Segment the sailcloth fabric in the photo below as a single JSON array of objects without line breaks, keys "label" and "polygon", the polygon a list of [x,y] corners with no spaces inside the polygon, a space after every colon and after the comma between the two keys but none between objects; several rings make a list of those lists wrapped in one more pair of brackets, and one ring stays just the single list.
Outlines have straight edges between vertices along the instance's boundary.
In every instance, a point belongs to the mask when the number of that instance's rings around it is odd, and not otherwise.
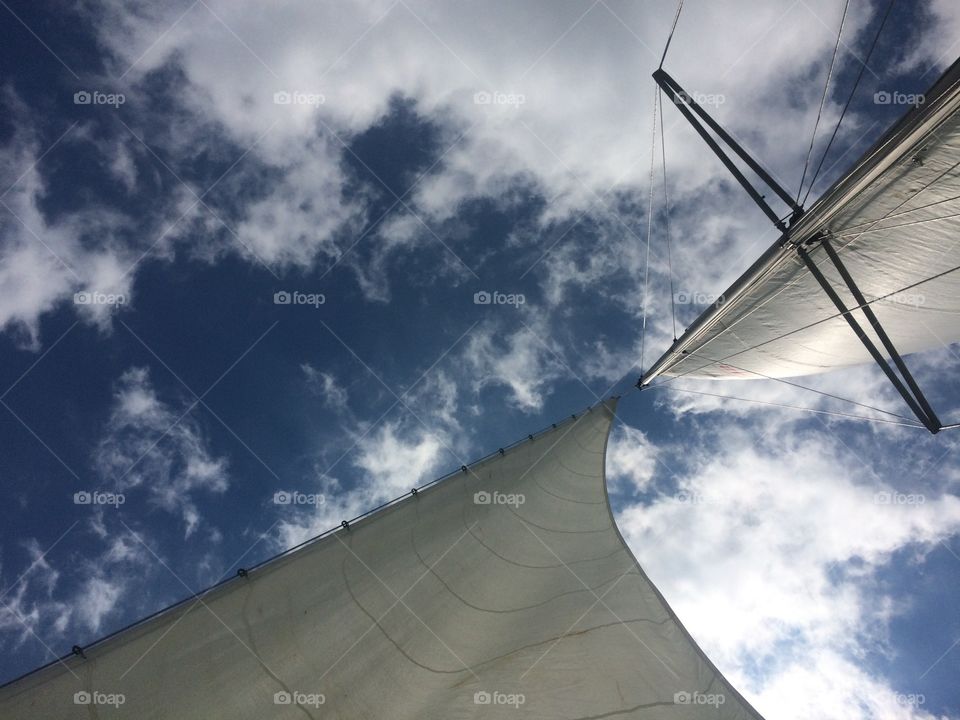
[{"label": "sailcloth fabric", "polygon": [[[960,60],[947,71],[926,95],[906,96],[902,93],[878,93],[879,101],[911,101],[918,104],[776,244],[702,315],[645,376],[644,383],[660,374],[696,378],[729,378],[786,377],[818,373],[871,361],[871,356],[798,254],[796,244],[805,245],[812,259],[849,309],[859,305],[816,237],[826,235],[901,356],[960,341]],[[883,348],[867,319],[858,308],[852,313],[876,345]]]},{"label": "sailcloth fabric", "polygon": [[106,718],[356,719],[563,718],[735,719],[759,717],[705,658],[639,567],[612,520],[604,480],[605,449],[616,401],[608,401],[366,518],[218,587],[198,600],[189,601],[84,650],[85,657],[69,657],[0,690],[0,718]]}]

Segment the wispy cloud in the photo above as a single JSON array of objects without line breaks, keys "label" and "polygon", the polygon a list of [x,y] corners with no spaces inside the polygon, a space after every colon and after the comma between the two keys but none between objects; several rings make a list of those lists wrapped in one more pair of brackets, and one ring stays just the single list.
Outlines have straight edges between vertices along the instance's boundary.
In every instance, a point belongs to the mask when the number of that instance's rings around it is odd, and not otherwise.
[{"label": "wispy cloud", "polygon": [[179,514],[183,521],[187,538],[195,531],[202,518],[195,499],[197,493],[224,493],[229,485],[226,459],[212,455],[198,422],[189,416],[190,406],[176,411],[158,397],[146,368],[131,368],[121,377],[115,390],[113,407],[106,431],[96,450],[95,463],[104,483],[104,487],[124,492],[142,491],[157,508]]},{"label": "wispy cloud", "polygon": [[309,363],[302,363],[301,368],[304,374],[306,384],[310,391],[321,397],[324,403],[335,409],[343,409],[347,407],[348,395],[347,389],[340,385],[332,373],[320,371]]}]

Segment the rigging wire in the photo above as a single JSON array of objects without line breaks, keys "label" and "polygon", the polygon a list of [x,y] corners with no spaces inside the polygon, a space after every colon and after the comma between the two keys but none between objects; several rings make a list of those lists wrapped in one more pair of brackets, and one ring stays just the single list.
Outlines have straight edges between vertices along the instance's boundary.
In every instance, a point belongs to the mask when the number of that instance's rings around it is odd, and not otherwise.
[{"label": "rigging wire", "polygon": [[[924,210],[935,206],[960,200],[960,195],[955,195],[912,208],[893,213],[888,214],[876,220],[865,221],[856,225],[852,225],[844,229],[842,236],[850,236],[857,235],[861,232],[860,228],[868,228],[862,232],[887,229],[873,227],[883,221],[900,217]],[[944,220],[951,216],[939,216]]]},{"label": "rigging wire", "polygon": [[807,153],[802,176],[795,203],[799,202],[810,161],[819,124],[825,103],[838,52],[849,4],[849,0],[845,0],[842,16],[836,42],[831,61],[828,71],[813,131]]},{"label": "rigging wire", "polygon": [[[862,223],[852,228],[857,232],[837,234],[838,238],[856,235],[853,239],[846,242],[837,251],[841,252],[858,239],[860,235],[874,228],[901,208],[921,195],[960,165],[958,161],[930,180],[918,190],[907,197],[888,211],[885,215],[878,219]],[[841,312],[786,332],[753,346],[727,356],[715,362],[724,362],[731,357],[776,341],[841,316]],[[902,292],[909,290],[931,281],[960,270],[959,265],[918,281],[894,290],[867,302],[865,305],[871,305]],[[749,316],[749,313],[738,318],[725,329],[730,330],[735,325]],[[777,297],[786,288],[782,289],[762,302],[761,306]],[[928,206],[923,206],[905,211],[896,214],[901,216]],[[862,305],[849,307],[850,311],[862,309]],[[867,226],[867,230],[859,231],[859,228]],[[944,216],[938,219],[947,219],[952,216]],[[707,343],[718,337],[714,335]],[[680,375],[685,375],[692,371]]]},{"label": "rigging wire", "polygon": [[670,32],[668,36],[659,66],[660,69],[662,69],[669,47],[676,29],[683,5],[684,0],[680,0],[677,9]]},{"label": "rigging wire", "polygon": [[[872,41],[865,60],[862,63],[854,84],[847,98],[838,120],[820,158],[803,198],[805,204],[818,178],[830,149],[836,138],[843,119],[851,104],[869,60],[878,44],[879,38],[892,10],[895,0],[889,0],[883,16]],[[797,195],[798,202],[803,191],[813,149],[835,66],[849,5],[849,0],[845,0],[836,42],[827,75],[813,131],[807,153],[804,166],[803,173]],[[918,427],[910,418],[865,404],[786,381],[780,378],[774,378],[758,373],[752,373],[766,378],[779,381],[792,386],[820,394],[840,401],[847,402],[908,421],[909,426]],[[673,277],[669,225],[667,225],[668,257],[670,270],[671,307],[675,342],[676,336],[675,301],[673,293]],[[661,146],[663,161],[664,201],[669,214],[669,202],[667,189],[664,132],[662,117],[662,100],[660,100],[661,132]],[[661,68],[663,63],[678,21],[683,2],[680,0],[676,16],[661,59]],[[873,419],[842,413],[833,413],[805,408],[796,407],[795,409],[828,414],[835,414],[868,420]],[[947,218],[933,218],[895,226],[899,227]],[[648,268],[649,266],[650,224],[652,219],[648,218]],[[646,313],[646,296],[647,280],[645,275],[645,294],[644,305]],[[658,106],[655,100],[655,114]],[[656,387],[667,383],[659,383]],[[654,119],[654,128],[657,123]],[[710,361],[712,364],[719,361]],[[742,398],[732,398],[746,400]],[[945,217],[954,217],[950,215]]]},{"label": "rigging wire", "polygon": [[[871,221],[866,221],[847,228],[844,232],[857,231],[860,227],[868,226],[868,229],[872,229],[888,218],[910,213],[936,204],[960,198],[957,196],[918,207],[897,212],[906,205],[913,202],[921,195],[934,186],[956,169],[960,164],[960,160],[929,180],[921,187],[908,195],[904,199],[879,218]],[[856,238],[844,244],[841,250],[856,240]]]},{"label": "rigging wire", "polygon": [[648,202],[646,255],[644,273],[643,302],[643,316],[641,332],[640,365],[642,374],[643,368],[646,332],[648,301],[648,290],[650,251],[652,232],[652,219],[654,186],[655,154],[657,127],[657,114],[659,87],[655,85],[653,113],[653,120],[650,169],[649,178],[649,198]]},{"label": "rigging wire", "polygon": [[847,233],[838,233],[833,237],[842,238],[849,237],[853,235],[857,238],[868,233],[884,232],[885,231],[922,224],[952,219],[960,216],[960,212],[940,216],[936,216],[931,218],[923,218],[898,224],[881,227],[872,227],[864,230]]},{"label": "rigging wire", "polygon": [[855,405],[877,412],[895,417],[912,423],[912,419],[897,413],[866,404],[809,387],[781,378],[771,376],[752,370],[745,369],[723,361],[712,360],[704,356],[699,355],[695,353],[688,353],[689,356],[695,357],[709,361],[712,365],[721,362],[736,370],[752,374],[768,380],[773,380],[800,389],[822,395],[826,397]]},{"label": "rigging wire", "polygon": [[[780,334],[774,337],[726,356],[722,358],[710,361],[710,364],[725,363],[731,358],[756,349],[832,320],[842,317],[843,313],[838,312],[800,327]],[[875,298],[862,305],[854,305],[847,308],[850,312],[861,309],[866,306],[872,305],[904,292],[912,289],[960,270],[960,264],[919,281],[899,288],[881,296]],[[668,383],[692,373],[701,368],[694,368],[678,374],[656,385],[645,385],[644,388],[651,388]],[[690,353],[686,353],[684,357],[693,355]],[[729,330],[732,325],[725,329]],[[710,340],[715,339],[718,335]]]},{"label": "rigging wire", "polygon": [[[899,227],[900,226],[889,226],[889,228],[876,228],[879,224],[892,217],[897,217],[924,209],[928,207],[960,198],[957,196],[914,208],[896,212],[906,205],[915,201],[919,196],[938,183],[943,178],[950,174],[960,163],[958,161],[930,180],[917,190],[909,194],[899,203],[889,210],[881,217],[875,220],[859,224],[847,229],[841,236],[846,237],[854,236],[839,248],[841,252],[858,240],[867,232]],[[941,273],[922,280],[921,283],[934,279],[946,273]],[[953,214],[934,219],[949,219]],[[932,220],[928,218],[914,222],[918,223]],[[915,284],[902,289],[908,289],[920,283]],[[864,230],[858,229],[867,226]]]},{"label": "rigging wire", "polygon": [[[823,410],[749,398],[730,396],[683,388],[669,387],[671,391],[688,393],[724,399],[741,401],[807,412],[840,417],[923,429],[924,426],[918,423],[904,422],[882,418],[878,418],[835,411]],[[662,383],[653,387],[662,387],[667,383]]]},{"label": "rigging wire", "polygon": [[672,261],[670,222],[670,206],[669,201],[666,168],[665,143],[665,136],[663,116],[663,102],[660,87],[658,86],[658,91],[662,163],[665,215],[665,228],[667,243],[667,251],[669,278],[671,311],[673,334],[673,342],[677,341],[674,279]]},{"label": "rigging wire", "polygon": [[854,96],[876,46],[880,36],[896,0],[889,0],[885,12],[865,58],[862,62],[855,81],[830,138],[825,148],[805,194],[801,205],[805,205],[822,168],[828,153],[838,133],[841,124]]}]

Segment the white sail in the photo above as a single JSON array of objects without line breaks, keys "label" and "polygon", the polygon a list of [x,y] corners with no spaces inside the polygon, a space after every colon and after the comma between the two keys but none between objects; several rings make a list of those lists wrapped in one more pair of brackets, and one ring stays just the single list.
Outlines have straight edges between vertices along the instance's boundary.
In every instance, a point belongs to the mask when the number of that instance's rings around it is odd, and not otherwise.
[{"label": "white sail", "polygon": [[610,401],[340,530],[86,649],[83,654],[55,663],[0,689],[0,716],[8,720],[105,717],[148,719],[231,718],[454,719],[480,717],[567,719],[634,717],[671,719],[759,717],[703,655],[635,561],[613,522],[604,481],[605,447],[616,401]]},{"label": "white sail", "polygon": [[[785,377],[810,374],[871,361],[871,356],[798,254],[795,246],[825,233],[900,355],[941,347],[960,340],[960,113],[960,64],[953,65],[926,95],[913,98],[919,105],[906,116],[773,247],[728,290],[717,305],[703,314],[644,377],[644,384],[660,374],[696,378],[730,378]],[[848,308],[860,307],[822,247],[811,243],[808,253]],[[879,340],[859,309],[852,313],[882,352]]]}]

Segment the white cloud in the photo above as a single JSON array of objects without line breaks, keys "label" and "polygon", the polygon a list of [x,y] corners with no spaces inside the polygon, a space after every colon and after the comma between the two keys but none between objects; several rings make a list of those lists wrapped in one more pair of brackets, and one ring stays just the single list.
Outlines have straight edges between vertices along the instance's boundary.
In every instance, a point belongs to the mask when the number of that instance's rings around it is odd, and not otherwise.
[{"label": "white cloud", "polygon": [[[240,160],[220,184],[234,210],[218,209],[229,231],[203,207],[180,185],[157,204],[169,217],[144,231],[151,241],[187,211],[149,253],[166,256],[177,240],[196,255],[212,260],[229,251],[276,269],[337,263],[354,272],[367,300],[388,300],[387,271],[403,250],[431,235],[402,206],[361,245],[373,248],[368,256],[347,250],[371,220],[369,192],[383,192],[378,180],[359,168],[372,191],[351,180],[344,145],[384,118],[397,94],[407,98],[418,115],[438,128],[442,160],[403,201],[437,232],[468,198],[487,197],[499,203],[520,185],[546,198],[539,229],[584,213],[609,225],[599,242],[574,232],[538,269],[550,302],[557,305],[571,286],[598,285],[612,272],[627,271],[634,288],[614,296],[638,314],[643,223],[621,222],[623,198],[646,198],[652,93],[638,89],[636,70],[655,67],[676,3],[666,0],[640,6],[611,1],[584,8],[498,2],[481,10],[434,0],[399,3],[377,0],[330,3],[293,2],[264,15],[253,0],[223,0],[170,6],[114,0],[96,8],[111,79],[121,75],[129,113],[148,101],[144,80],[161,67],[179,70],[164,108],[151,108],[149,133],[128,119],[178,174],[203,151]],[[789,186],[796,184],[814,118],[840,9],[830,0],[757,4],[743,0],[732,4],[686,8],[666,66],[690,90],[723,96],[715,115]],[[672,107],[665,110],[678,282],[706,291],[720,290],[767,242],[758,242],[767,225],[711,158]],[[25,344],[37,346],[36,320],[77,290],[108,284],[129,295],[134,273],[123,273],[140,254],[111,242],[89,254],[78,241],[94,220],[81,214],[48,227],[35,205],[44,188],[34,170],[6,200],[69,266],[68,270],[7,217],[12,238],[0,259],[0,325],[20,333]],[[911,62],[947,63],[959,14],[950,2],[936,2],[929,7],[933,28]],[[125,132],[105,150],[107,171],[130,193],[143,187],[135,159],[145,151]],[[848,47],[858,48],[875,6],[859,3],[850,8],[841,63],[857,63]],[[18,175],[42,149],[22,130],[5,159]],[[649,309],[654,340],[667,339],[664,298],[655,293]],[[522,95],[522,104],[475,103],[478,90]],[[323,102],[276,104],[279,91],[313,93]],[[664,281],[662,237],[655,243],[653,288]],[[445,251],[434,256],[446,273],[467,273]],[[108,308],[82,307],[85,316],[108,327]],[[904,65],[879,66],[871,69],[882,79],[894,78]],[[821,125],[829,128],[840,107],[830,102]],[[94,133],[78,127],[78,139],[104,146]],[[591,248],[586,263],[565,245]],[[97,213],[98,236],[104,236],[105,213]],[[712,263],[698,261],[704,247],[711,248]],[[540,249],[537,232],[526,239]],[[194,193],[207,189],[190,179]]]},{"label": "white cloud", "polygon": [[58,543],[43,549],[34,537],[24,543],[29,559],[25,569],[15,578],[4,577],[4,592],[0,606],[0,634],[12,638],[13,647],[36,643],[38,638],[50,647],[59,647],[63,642],[95,637],[104,630],[104,621],[112,614],[124,609],[122,599],[148,575],[146,571],[155,561],[128,529],[108,528],[100,511],[91,518],[89,528],[96,541],[91,555],[78,561],[66,548],[81,541],[77,536],[83,532],[82,524],[70,529]]},{"label": "white cloud", "polygon": [[[392,263],[415,249],[421,249],[420,244],[430,232],[417,217],[409,213],[402,214],[398,212],[382,220],[371,233],[368,227],[357,237],[355,242],[371,248],[368,253],[361,252],[362,248],[345,255],[344,265],[353,271],[365,299],[369,301],[387,303],[392,298],[388,274]],[[456,267],[447,259],[447,263],[441,262],[441,266],[455,277],[468,272],[461,266]],[[432,237],[426,241],[436,243]]]},{"label": "white cloud", "polygon": [[274,185],[270,194],[247,205],[244,210],[244,216],[236,229],[241,251],[253,254],[252,262],[260,261],[274,267],[290,266],[310,266],[319,258],[326,258],[332,263],[340,254],[332,237],[342,227],[356,222],[361,209],[359,203],[350,204],[341,198],[341,190],[345,181],[338,160],[342,148],[320,138],[304,137],[300,151],[295,158],[276,158],[270,155],[263,158],[274,172],[279,171],[281,180]]},{"label": "white cloud", "polygon": [[19,646],[33,637],[39,627],[41,620],[41,606],[44,610],[51,609],[46,603],[38,601],[32,601],[27,598],[28,584],[21,581],[13,591],[4,596],[3,603],[0,607],[0,631],[13,637],[15,646]]},{"label": "white cloud", "polygon": [[103,619],[114,609],[122,594],[122,589],[121,585],[101,577],[93,577],[86,581],[73,601],[76,614],[79,620],[93,633],[99,632]]},{"label": "white cloud", "polygon": [[[50,220],[40,208],[47,194],[46,183],[37,166],[47,148],[40,146],[31,126],[28,111],[12,92],[4,91],[6,105],[13,109],[11,119],[17,129],[6,145],[0,148],[0,180],[5,188],[0,213],[0,328],[11,333],[22,347],[40,349],[39,318],[64,302],[73,304],[77,292],[122,295],[125,303],[132,302],[132,273],[127,272],[137,256],[120,238],[130,221],[108,208],[94,206]],[[110,316],[124,305],[114,303],[94,302],[74,305],[80,317],[104,330],[110,329]],[[66,146],[84,134],[80,127],[66,134],[60,142]]]},{"label": "white cloud", "polygon": [[300,367],[305,377],[308,388],[323,399],[324,403],[335,409],[345,409],[347,405],[348,395],[347,389],[340,385],[333,374],[321,371],[307,363],[302,363]]},{"label": "white cloud", "polygon": [[349,520],[387,501],[401,496],[438,475],[447,440],[444,434],[418,427],[413,430],[405,429],[399,421],[386,420],[373,429],[356,429],[348,440],[356,444],[342,460],[362,473],[357,483],[346,488],[332,473],[330,466],[317,468],[318,478],[312,483],[310,492],[321,491],[325,501],[309,513],[299,512],[278,524],[277,543],[280,548],[287,548],[319,533],[338,526],[342,520]]},{"label": "white cloud", "polygon": [[[770,713],[766,717],[823,717],[868,718],[880,720],[934,720],[934,716],[923,708],[923,693],[897,692],[868,674],[856,664],[834,652],[826,650],[816,654],[816,665],[806,664],[803,657],[791,665],[789,671],[777,674],[758,696],[758,704],[762,707],[776,708],[777,716]],[[938,716],[938,720],[945,720],[947,716]]]},{"label": "white cloud", "polygon": [[28,573],[33,576],[35,582],[40,584],[48,595],[52,594],[60,577],[59,571],[52,567],[46,558],[37,540],[32,538],[25,543],[30,559],[30,563]]},{"label": "white cloud", "polygon": [[[855,659],[871,651],[884,651],[888,622],[903,609],[902,598],[885,595],[868,581],[899,550],[912,547],[920,557],[960,530],[960,498],[935,488],[926,492],[923,503],[887,503],[876,493],[912,489],[878,483],[875,473],[830,434],[782,431],[762,437],[758,427],[742,421],[735,424],[715,424],[710,431],[687,430],[697,438],[679,448],[663,447],[655,485],[662,494],[649,505],[629,505],[619,515],[618,522],[642,565],[704,649],[738,688],[755,701],[761,714],[785,719],[840,715],[853,718],[929,717],[901,705],[884,679],[871,676]],[[607,467],[615,482],[633,481],[639,473],[641,487],[648,487],[651,448],[641,434],[627,431],[616,434]],[[765,667],[762,679],[750,671],[758,665]]]},{"label": "white cloud", "polygon": [[503,336],[502,341],[496,334],[497,325],[488,325],[477,329],[471,334],[464,358],[472,368],[475,376],[474,387],[478,392],[487,386],[498,385],[507,387],[510,392],[508,402],[525,412],[535,412],[542,408],[545,394],[557,379],[567,373],[559,359],[560,353],[550,345],[549,335],[539,323],[533,323],[536,327],[528,325]]},{"label": "white cloud", "polygon": [[14,636],[16,647],[31,639],[40,629],[42,622],[61,620],[59,624],[64,625],[69,618],[69,611],[66,605],[52,599],[62,575],[44,555],[36,539],[28,539],[24,544],[29,561],[25,568],[14,577],[4,577],[2,601],[0,605],[0,632]]},{"label": "white cloud", "polygon": [[437,466],[443,445],[440,439],[423,428],[408,439],[400,438],[397,425],[386,423],[360,441],[357,447],[358,453],[351,461],[373,481],[364,483],[364,487],[372,490],[377,499],[384,496],[395,497],[430,479]]},{"label": "white cloud", "polygon": [[448,442],[454,442],[450,436],[460,430],[459,405],[458,397],[460,389],[458,384],[449,373],[435,367],[411,393],[412,401],[417,407],[421,417],[427,416],[439,427],[444,429]]},{"label": "white cloud", "polygon": [[190,536],[202,520],[193,495],[198,492],[224,493],[229,485],[226,459],[213,456],[199,425],[189,415],[189,407],[176,411],[160,400],[151,382],[147,368],[132,368],[121,376],[114,394],[114,403],[107,429],[96,450],[95,462],[102,478],[103,487],[126,492],[144,489],[152,502],[166,511],[180,513],[185,525],[185,535]]},{"label": "white cloud", "polygon": [[475,450],[462,432],[458,410],[459,387],[447,372],[437,367],[432,369],[403,395],[395,410],[386,412],[377,422],[351,420],[342,439],[329,445],[315,463],[313,477],[306,478],[297,492],[322,494],[325,502],[306,510],[290,505],[280,506],[282,513],[289,513],[278,525],[275,544],[279,549],[285,549],[319,533],[338,526],[342,520],[353,518],[387,501],[403,496],[413,488],[433,480],[443,472],[466,462]]},{"label": "white cloud", "polygon": [[[478,197],[502,198],[519,181],[548,197],[541,223],[592,211],[610,217],[611,189],[642,198],[648,169],[652,93],[637,91],[637,68],[654,68],[676,3],[664,0],[643,7],[614,2],[584,8],[560,6],[544,11],[503,1],[481,10],[429,0],[395,4],[382,0],[347,3],[290,3],[271,12],[268,24],[250,2],[211,2],[186,9],[114,2],[101,25],[103,43],[114,52],[117,71],[132,66],[126,78],[132,93],[145,75],[171,61],[185,73],[179,99],[210,126],[217,127],[259,159],[282,174],[272,193],[246,209],[238,235],[268,263],[310,264],[315,258],[335,256],[335,228],[364,214],[364,198],[342,199],[341,144],[334,132],[346,142],[381,120],[398,92],[413,101],[417,112],[443,129],[443,160],[405,201],[432,223],[453,217],[463,200]],[[835,2],[814,2],[697,6],[685,10],[667,66],[692,91],[723,95],[715,114],[792,188],[807,146],[795,139],[809,136],[839,17]],[[708,244],[722,257],[696,273],[731,266],[765,225],[761,219],[735,220],[748,205],[709,202],[716,230],[705,222],[704,189],[726,176],[717,162],[703,162],[703,148],[670,107],[665,114],[675,199],[693,212],[683,213],[696,229],[696,250]],[[844,44],[854,47],[874,7],[851,6]],[[323,94],[322,104],[276,104],[272,99],[278,90]],[[511,93],[524,99],[520,104],[475,103],[477,91]],[[736,223],[736,242],[716,244],[724,224]],[[385,290],[359,273],[369,298]],[[828,127],[840,108],[830,103],[823,122]],[[932,10],[939,15],[955,14],[943,3]],[[950,39],[941,37],[931,45],[944,50]],[[396,243],[396,233],[385,229],[381,238]],[[192,157],[195,138],[183,148]],[[848,52],[840,62],[857,62]]]},{"label": "white cloud", "polygon": [[950,0],[931,0],[924,8],[934,20],[925,36],[923,41],[908,49],[904,53],[903,68],[921,68],[926,71],[925,77],[932,81],[935,77],[935,71],[948,65],[956,59],[958,52],[958,38],[960,38],[960,8]]},{"label": "white cloud", "polygon": [[621,489],[646,491],[654,476],[656,465],[658,450],[647,438],[642,431],[618,422],[613,429],[608,442],[607,454],[607,471],[608,485],[612,493]]},{"label": "white cloud", "polygon": [[[766,420],[763,432],[772,434],[782,427],[816,417],[827,427],[846,420],[830,415],[806,412],[794,408],[804,408],[825,413],[842,413],[875,420],[899,422],[913,419],[909,409],[879,369],[868,366],[843,369],[820,375],[786,379],[794,386],[780,381],[759,379],[716,381],[671,380],[662,390],[649,390],[644,392],[658,393],[657,401],[679,418],[686,413],[696,415],[722,413],[725,417],[750,418],[762,413]],[[916,436],[916,430],[858,420],[877,432],[890,432],[908,436]],[[774,405],[763,407],[757,403],[772,403],[793,406],[789,408]],[[930,377],[927,386],[934,380]]]}]

